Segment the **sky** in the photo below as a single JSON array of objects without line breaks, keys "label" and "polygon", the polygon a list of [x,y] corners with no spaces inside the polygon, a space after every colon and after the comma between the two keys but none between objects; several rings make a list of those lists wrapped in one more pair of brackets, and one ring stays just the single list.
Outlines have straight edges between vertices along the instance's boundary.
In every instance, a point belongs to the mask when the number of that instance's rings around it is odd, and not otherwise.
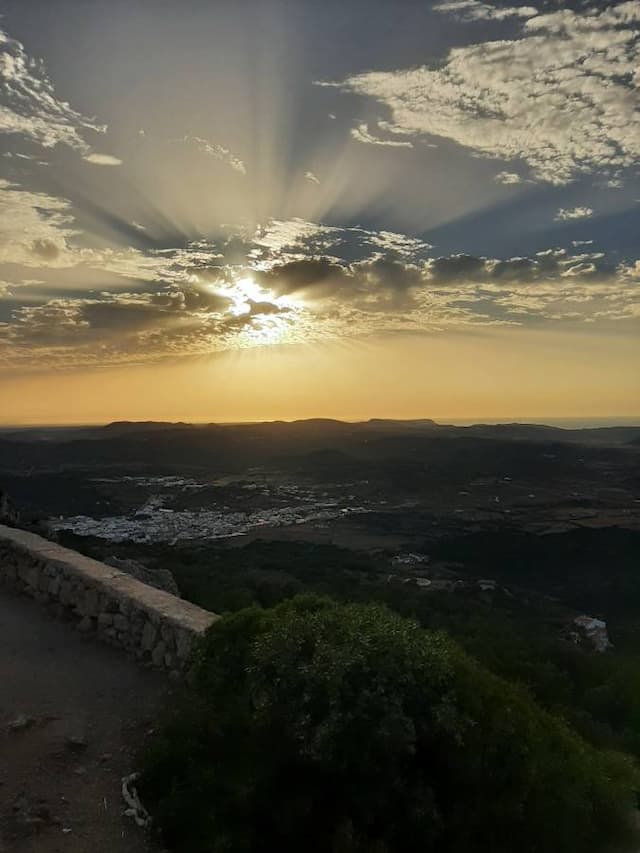
[{"label": "sky", "polygon": [[480,419],[627,418],[640,414],[640,2],[444,0],[326,1],[224,0],[0,0],[0,424],[89,423],[123,419],[226,421],[308,417]]}]

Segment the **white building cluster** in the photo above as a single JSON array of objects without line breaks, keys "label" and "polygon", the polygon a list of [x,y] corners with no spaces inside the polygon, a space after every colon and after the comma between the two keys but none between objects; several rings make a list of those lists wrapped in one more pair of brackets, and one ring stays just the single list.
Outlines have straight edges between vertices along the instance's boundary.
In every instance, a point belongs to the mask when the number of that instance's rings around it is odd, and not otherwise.
[{"label": "white building cluster", "polygon": [[174,511],[161,506],[151,498],[142,508],[132,515],[113,516],[97,519],[82,515],[54,520],[50,522],[51,529],[70,531],[78,535],[99,537],[115,542],[131,541],[140,543],[171,542],[182,540],[210,540],[243,535],[259,527],[278,527],[324,521],[354,513],[363,513],[368,511],[365,507],[359,506],[340,507],[334,500],[246,512],[202,509]]}]

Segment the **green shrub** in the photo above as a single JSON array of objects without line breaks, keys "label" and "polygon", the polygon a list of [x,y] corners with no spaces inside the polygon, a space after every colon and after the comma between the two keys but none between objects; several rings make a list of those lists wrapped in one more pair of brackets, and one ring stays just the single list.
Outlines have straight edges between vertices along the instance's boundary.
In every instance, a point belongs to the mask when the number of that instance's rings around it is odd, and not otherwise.
[{"label": "green shrub", "polygon": [[427,631],[377,605],[339,605],[324,599],[299,597],[268,611],[251,608],[223,618],[211,629],[197,655],[192,686],[181,705],[157,733],[144,758],[143,791],[169,846],[190,853],[257,853],[264,851],[326,853],[477,853],[557,853],[622,849],[629,840],[635,771],[628,759],[589,747],[560,721],[538,708],[524,691],[488,673],[444,635]]}]

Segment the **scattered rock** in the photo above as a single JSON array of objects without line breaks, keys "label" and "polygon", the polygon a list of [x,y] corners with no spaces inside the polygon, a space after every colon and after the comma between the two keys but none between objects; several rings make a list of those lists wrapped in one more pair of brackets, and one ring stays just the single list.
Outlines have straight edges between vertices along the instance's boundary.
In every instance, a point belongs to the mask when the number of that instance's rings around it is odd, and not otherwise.
[{"label": "scattered rock", "polygon": [[36,722],[35,718],[22,714],[21,714],[9,723],[8,726],[9,730],[14,732],[23,731],[33,726]]},{"label": "scattered rock", "polygon": [[148,827],[151,823],[151,817],[140,800],[135,783],[139,777],[140,773],[134,773],[122,778],[122,797],[128,807],[123,814],[133,818],[138,826],[143,827]]},{"label": "scattered rock", "polygon": [[88,746],[88,741],[84,735],[79,734],[75,734],[66,737],[65,741],[66,745],[71,751],[78,752],[82,752],[86,750]]},{"label": "scattered rock", "polygon": [[54,816],[46,800],[38,799],[35,803],[30,801],[23,793],[12,803],[11,810],[4,822],[4,826],[10,836],[15,839],[28,837],[39,834],[43,828],[54,825],[59,825],[60,819]]}]

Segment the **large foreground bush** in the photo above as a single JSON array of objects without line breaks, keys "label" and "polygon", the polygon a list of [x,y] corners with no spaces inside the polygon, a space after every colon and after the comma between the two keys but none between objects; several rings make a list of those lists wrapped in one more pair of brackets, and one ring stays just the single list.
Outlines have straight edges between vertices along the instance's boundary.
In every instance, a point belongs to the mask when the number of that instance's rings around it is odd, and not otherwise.
[{"label": "large foreground bush", "polygon": [[144,759],[143,790],[168,843],[177,850],[201,853],[280,851],[331,853],[441,853],[570,853],[628,850],[635,772],[627,759],[590,748],[558,720],[541,711],[522,690],[488,673],[443,635],[430,633],[378,606],[340,605],[325,600],[298,598],[267,611],[249,609],[220,620],[209,633],[196,660],[194,684],[180,707],[157,733]]}]

